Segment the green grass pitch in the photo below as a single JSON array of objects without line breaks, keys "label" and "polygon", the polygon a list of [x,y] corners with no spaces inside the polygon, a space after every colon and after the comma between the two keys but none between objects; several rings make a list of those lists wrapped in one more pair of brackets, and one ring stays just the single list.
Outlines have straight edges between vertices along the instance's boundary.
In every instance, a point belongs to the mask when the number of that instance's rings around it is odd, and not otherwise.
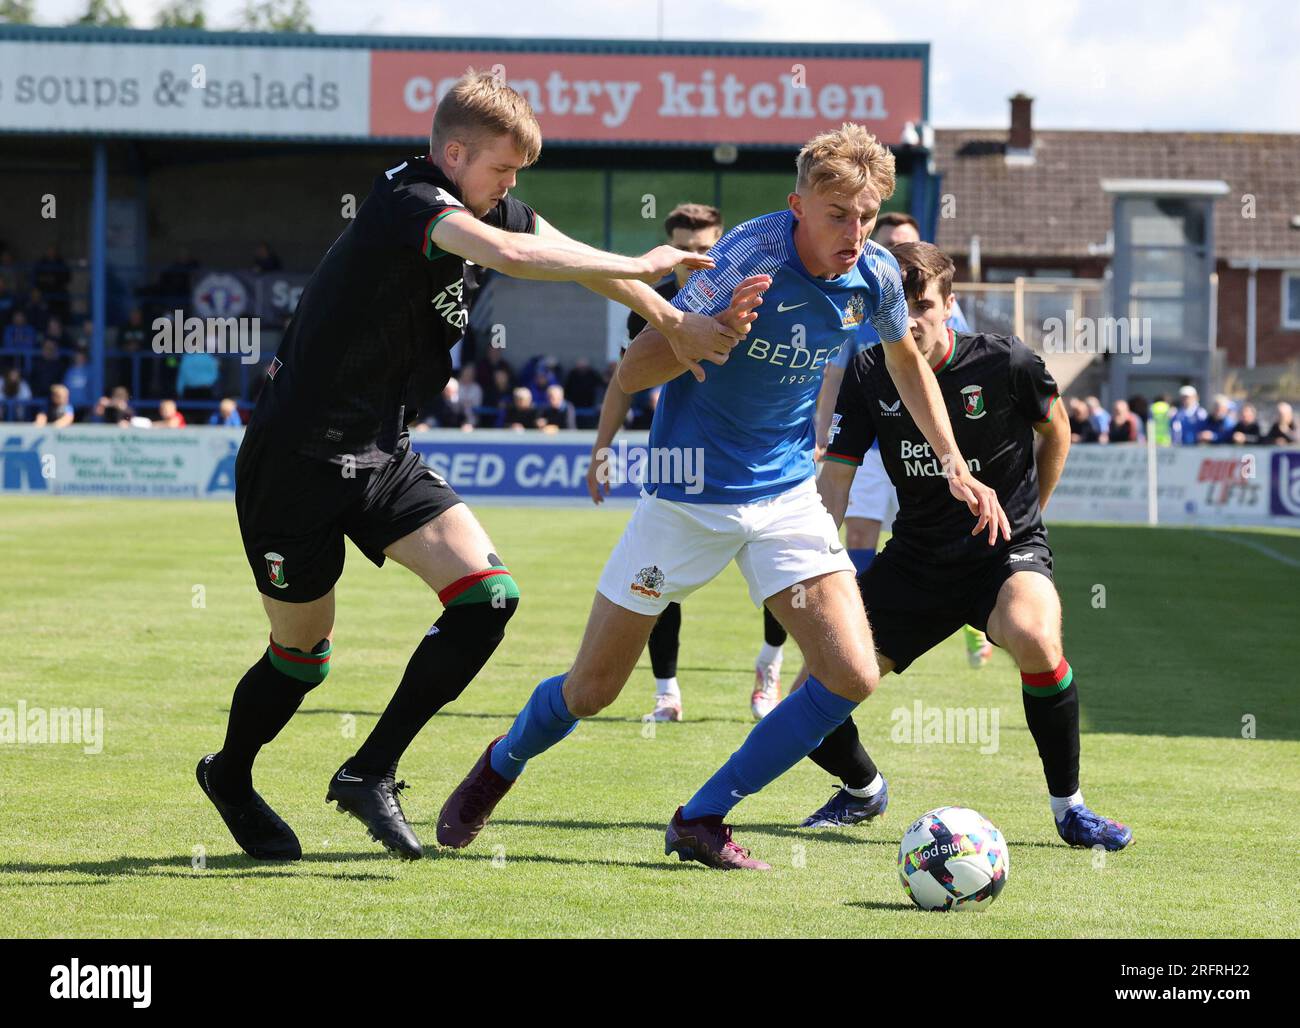
[{"label": "green grass pitch", "polygon": [[[1106,858],[1059,844],[1049,816],[1038,758],[1024,724],[1017,673],[1001,652],[984,671],[968,670],[960,638],[951,638],[902,677],[891,676],[859,712],[862,731],[892,789],[887,818],[857,829],[812,834],[792,827],[830,794],[827,777],[807,761],[733,812],[739,841],[776,867],[771,874],[722,874],[662,856],[663,827],[673,810],[742,742],[761,623],[733,567],[685,605],[680,675],[687,721],[642,730],[653,687],[646,656],[619,701],[533,765],[472,849],[408,864],[393,860],[323,800],[329,776],[379,716],[414,645],[437,615],[436,598],[400,567],[373,568],[351,547],[341,585],[332,674],[257,764],[256,783],[303,841],[303,862],[269,867],[240,854],[192,779],[197,757],[219,746],[233,684],[265,646],[265,624],[228,504],[7,498],[0,505],[0,707],[102,707],[105,729],[101,754],[73,745],[0,744],[0,934],[7,936],[441,936],[894,937],[1291,936],[1300,924],[1290,889],[1300,876],[1294,821],[1300,808],[1300,711],[1293,674],[1300,660],[1295,600],[1300,537],[1278,533],[1069,526],[1052,530],[1065,613],[1066,653],[1077,671],[1083,709],[1083,788],[1090,805],[1133,826],[1135,846]],[[564,669],[578,642],[601,565],[627,518],[625,510],[478,507],[478,513],[522,588],[522,604],[502,646],[479,679],[424,730],[402,764],[408,815],[431,850],[438,807],[489,739],[503,731],[538,679]],[[1010,884],[985,915],[924,914],[908,904],[894,865],[900,833],[919,813],[944,804],[970,805],[992,819],[1010,841]],[[984,754],[978,744],[894,742],[893,711],[924,705],[997,709],[999,752]],[[787,685],[799,665],[792,642],[785,661]]]}]

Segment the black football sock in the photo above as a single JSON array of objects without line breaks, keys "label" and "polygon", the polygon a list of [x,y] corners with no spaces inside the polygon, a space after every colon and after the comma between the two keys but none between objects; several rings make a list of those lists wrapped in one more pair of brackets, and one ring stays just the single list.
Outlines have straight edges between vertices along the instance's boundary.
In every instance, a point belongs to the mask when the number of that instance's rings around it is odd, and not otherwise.
[{"label": "black football sock", "polygon": [[233,694],[224,745],[208,771],[209,781],[221,798],[236,804],[252,798],[252,766],[260,749],[276,737],[298,709],[306,693],[323,681],[328,672],[331,648],[328,640],[322,640],[310,653],[278,645],[273,639],[259,660],[244,675]]},{"label": "black football sock", "polygon": [[679,603],[673,602],[666,607],[657,620],[650,634],[648,646],[654,677],[658,679],[670,679],[676,677],[680,638],[681,616],[681,607]]},{"label": "black football sock", "polygon": [[820,767],[843,782],[849,788],[862,789],[874,781],[879,770],[861,743],[855,722],[849,717],[823,739],[819,746],[809,754],[809,758]]},{"label": "black football sock", "polygon": [[1028,726],[1037,746],[1047,782],[1050,796],[1059,798],[1070,797],[1079,791],[1080,746],[1078,694],[1072,668],[1063,657],[1057,667],[1051,671],[1021,674],[1024,709]]},{"label": "black football sock", "polygon": [[778,620],[765,605],[764,609],[764,635],[765,643],[774,647],[782,647],[787,639],[787,632]]},{"label": "black football sock", "polygon": [[519,590],[505,567],[496,567],[461,578],[438,594],[446,608],[411,656],[400,684],[374,728],[353,757],[345,765],[350,772],[394,776],[398,761],[423,727],[442,707],[456,699],[477,675],[504,637],[505,627],[519,604]]}]

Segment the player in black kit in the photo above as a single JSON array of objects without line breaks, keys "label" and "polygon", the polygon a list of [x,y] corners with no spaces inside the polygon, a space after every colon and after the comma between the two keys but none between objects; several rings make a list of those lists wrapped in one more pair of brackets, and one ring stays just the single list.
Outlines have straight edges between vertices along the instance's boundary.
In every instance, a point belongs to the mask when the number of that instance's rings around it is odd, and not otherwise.
[{"label": "player in black kit", "polygon": [[541,132],[528,102],[489,72],[471,72],[454,84],[435,111],[429,154],[394,163],[378,176],[356,216],[329,249],[307,285],[268,375],[236,461],[236,506],[243,543],[271,625],[270,645],[235,688],[223,748],[198,762],[197,781],[245,852],[261,859],[298,859],[302,850],[294,833],[252,788],[251,770],[258,751],[287,724],[307,692],[323,681],[330,665],[336,583],[343,568],[345,535],[377,566],[390,556],[436,591],[445,610],[416,647],[397,690],[370,735],[331,779],[326,798],[363,822],[373,838],[403,857],[418,858],[423,851],[398,802],[397,761],[429,718],[463,691],[497,647],[519,600],[519,590],[484,530],[452,489],[411,451],[405,426],[415,419],[414,402],[438,395],[451,371],[449,351],[465,329],[464,260],[522,278],[577,281],[663,325],[699,378],[699,360],[722,362],[747,325],[679,313],[649,287],[680,263],[709,268],[712,259],[661,246],[638,258],[609,254],[576,242],[546,223],[529,206],[507,195],[518,170],[537,161]]},{"label": "player in black kit", "polygon": [[[930,243],[907,243],[893,248],[908,300],[911,332],[935,372],[960,450],[975,475],[994,488],[1011,524],[1011,540],[998,539],[993,549],[971,532],[975,519],[951,500],[945,472],[901,402],[877,346],[861,352],[850,365],[840,389],[818,490],[838,524],[843,518],[855,471],[875,439],[898,496],[899,511],[890,541],[858,579],[878,652],[881,673],[899,672],[966,624],[979,628],[1014,658],[1019,668],[1026,719],[1042,760],[1058,834],[1069,844],[1118,850],[1132,841],[1130,828],[1089,811],[1079,790],[1079,725],[1077,681],[1062,649],[1060,602],[1052,580],[1052,556],[1041,514],[1060,477],[1070,445],[1069,419],[1043,360],[1014,336],[956,333],[944,324],[951,314],[953,262]],[[827,804],[802,823],[804,827],[843,827],[884,813],[888,790],[850,718],[827,736],[809,758],[843,782]]]}]

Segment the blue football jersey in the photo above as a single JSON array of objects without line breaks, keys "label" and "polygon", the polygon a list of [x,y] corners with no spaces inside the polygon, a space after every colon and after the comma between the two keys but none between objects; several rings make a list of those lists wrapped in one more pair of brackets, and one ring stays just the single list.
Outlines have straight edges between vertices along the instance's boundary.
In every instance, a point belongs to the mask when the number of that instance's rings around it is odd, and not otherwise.
[{"label": "blue football jersey", "polygon": [[814,412],[825,366],[872,325],[879,338],[895,341],[907,335],[907,310],[896,261],[886,250],[870,240],[852,270],[832,280],[811,276],[797,254],[793,238],[796,219],[788,209],[757,218],[733,228],[710,252],[716,267],[694,273],[671,303],[680,309],[711,316],[726,308],[739,281],[757,273],[773,277],[747,337],[737,344],[725,365],[704,364],[705,382],[684,373],[663,386],[650,434],[651,455],[683,455],[698,449],[702,473],[697,486],[675,481],[646,484],[647,491],[669,500],[704,503],[746,503],[782,493],[814,475]]}]

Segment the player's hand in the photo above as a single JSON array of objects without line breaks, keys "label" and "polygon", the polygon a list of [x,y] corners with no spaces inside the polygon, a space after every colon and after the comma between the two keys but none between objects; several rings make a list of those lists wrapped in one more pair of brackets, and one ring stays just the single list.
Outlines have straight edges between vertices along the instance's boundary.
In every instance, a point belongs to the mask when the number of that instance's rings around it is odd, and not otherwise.
[{"label": "player's hand", "polygon": [[773,279],[768,275],[753,275],[745,278],[734,288],[729,307],[715,315],[715,319],[732,331],[737,339],[747,335],[752,324],[757,319],[757,309],[763,302],[763,295],[770,286]]},{"label": "player's hand", "polygon": [[680,264],[692,270],[708,269],[714,267],[713,257],[676,248],[670,245],[665,244],[657,247],[643,255],[641,260],[646,270],[636,278],[652,286],[670,273]]},{"label": "player's hand", "polygon": [[698,381],[704,381],[705,374],[700,362],[705,361],[720,365],[725,363],[739,338],[732,330],[713,317],[686,312],[675,329],[665,332],[665,336],[678,362],[688,368]]},{"label": "player's hand", "polygon": [[601,504],[610,493],[610,475],[609,462],[611,454],[608,447],[600,447],[593,450],[586,476],[586,482],[589,494],[596,505]]},{"label": "player's hand", "polygon": [[977,523],[970,533],[973,537],[987,529],[989,546],[995,545],[999,534],[1009,543],[1011,536],[1008,520],[993,489],[976,479],[967,471],[949,476],[950,492],[960,501],[965,503],[973,515],[977,516]]}]

